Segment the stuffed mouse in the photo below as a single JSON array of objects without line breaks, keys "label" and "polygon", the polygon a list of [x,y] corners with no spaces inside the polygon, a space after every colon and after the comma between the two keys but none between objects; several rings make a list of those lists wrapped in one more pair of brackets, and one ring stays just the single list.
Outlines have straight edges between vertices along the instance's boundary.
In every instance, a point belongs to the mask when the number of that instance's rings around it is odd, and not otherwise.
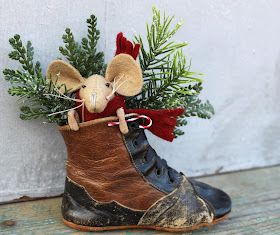
[{"label": "stuffed mouse", "polygon": [[68,124],[72,130],[79,130],[79,121],[89,121],[94,119],[112,116],[117,116],[119,120],[118,124],[121,132],[124,134],[128,133],[128,129],[124,114],[131,113],[148,116],[153,121],[153,125],[148,129],[154,134],[166,140],[171,141],[174,139],[174,129],[176,125],[176,118],[184,113],[184,109],[181,108],[175,109],[151,110],[147,109],[126,109],[125,104],[125,97],[134,96],[140,93],[143,83],[142,71],[138,63],[135,61],[139,53],[140,45],[138,44],[134,45],[124,37],[122,33],[118,33],[116,43],[117,48],[115,56],[108,65],[106,70],[105,77],[98,75],[93,75],[86,79],[82,77],[78,71],[72,66],[64,61],[58,60],[53,61],[48,67],[47,74],[47,79],[57,79],[57,85],[65,84],[68,90],[75,92],[77,100],[76,108],[79,107],[78,112],[74,109],[68,111]]}]

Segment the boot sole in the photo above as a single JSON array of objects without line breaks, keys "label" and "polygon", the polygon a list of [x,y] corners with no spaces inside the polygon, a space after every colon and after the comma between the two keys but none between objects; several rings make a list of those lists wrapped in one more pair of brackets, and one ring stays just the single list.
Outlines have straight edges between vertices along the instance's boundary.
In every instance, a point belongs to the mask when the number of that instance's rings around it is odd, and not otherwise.
[{"label": "boot sole", "polygon": [[180,232],[188,232],[193,231],[199,229],[203,227],[211,227],[224,220],[228,218],[228,214],[227,214],[222,217],[215,220],[211,223],[204,223],[197,225],[189,227],[183,228],[169,228],[154,226],[146,226],[136,225],[120,226],[116,226],[98,227],[94,227],[86,226],[75,224],[64,219],[63,220],[64,224],[67,226],[77,230],[84,231],[90,231],[94,232],[101,231],[122,230],[131,229],[144,229],[161,231],[170,232],[175,232],[173,233]]}]

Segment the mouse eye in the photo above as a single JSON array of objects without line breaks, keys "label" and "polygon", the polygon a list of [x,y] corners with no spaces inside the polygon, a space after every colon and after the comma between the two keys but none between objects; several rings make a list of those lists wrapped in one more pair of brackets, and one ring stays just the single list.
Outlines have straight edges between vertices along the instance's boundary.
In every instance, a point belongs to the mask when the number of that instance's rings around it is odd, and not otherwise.
[{"label": "mouse eye", "polygon": [[105,85],[106,87],[110,87],[110,83],[106,83]]},{"label": "mouse eye", "polygon": [[86,88],[86,85],[82,85],[82,88]]}]

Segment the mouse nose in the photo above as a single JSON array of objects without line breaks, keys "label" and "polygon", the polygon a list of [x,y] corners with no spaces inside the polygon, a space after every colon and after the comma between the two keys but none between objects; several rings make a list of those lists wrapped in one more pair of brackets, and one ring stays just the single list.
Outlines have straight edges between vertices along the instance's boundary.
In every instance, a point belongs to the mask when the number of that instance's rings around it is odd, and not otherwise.
[{"label": "mouse nose", "polygon": [[90,99],[91,97],[91,101],[94,111],[96,108],[96,103],[97,95],[94,91],[94,93],[92,93]]}]

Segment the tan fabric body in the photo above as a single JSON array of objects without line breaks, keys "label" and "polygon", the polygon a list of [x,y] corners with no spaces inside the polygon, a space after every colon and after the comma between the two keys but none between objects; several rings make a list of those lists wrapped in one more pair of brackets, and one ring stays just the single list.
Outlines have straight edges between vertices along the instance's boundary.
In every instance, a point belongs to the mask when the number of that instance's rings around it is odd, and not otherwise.
[{"label": "tan fabric body", "polygon": [[108,127],[106,121],[101,123],[86,125],[81,125],[79,131],[72,131],[65,127],[59,128],[68,150],[67,174],[72,180],[84,187],[93,198],[101,202],[106,202],[115,201],[127,207],[138,210],[146,210],[154,203],[166,194],[156,189],[145,180],[137,171],[124,144],[122,136],[119,130],[118,126]]}]

